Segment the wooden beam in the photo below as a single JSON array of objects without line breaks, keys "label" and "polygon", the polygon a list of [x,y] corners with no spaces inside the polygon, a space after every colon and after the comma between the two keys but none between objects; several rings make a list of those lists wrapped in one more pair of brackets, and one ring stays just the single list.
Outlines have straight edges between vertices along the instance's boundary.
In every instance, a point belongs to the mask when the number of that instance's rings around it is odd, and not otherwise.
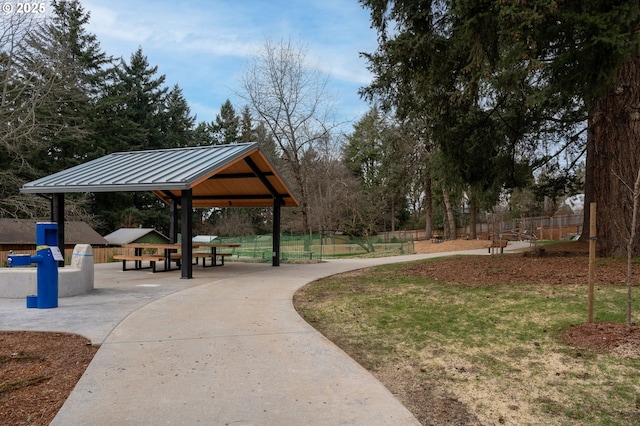
[{"label": "wooden beam", "polygon": [[278,191],[272,185],[267,178],[265,173],[261,171],[255,163],[249,156],[244,159],[245,162],[251,169],[254,173],[260,180],[273,197],[279,197]]},{"label": "wooden beam", "polygon": [[225,200],[272,200],[273,196],[265,194],[248,194],[246,195],[226,195],[212,196],[208,195],[198,196],[193,196],[193,200],[210,200],[214,201]]}]

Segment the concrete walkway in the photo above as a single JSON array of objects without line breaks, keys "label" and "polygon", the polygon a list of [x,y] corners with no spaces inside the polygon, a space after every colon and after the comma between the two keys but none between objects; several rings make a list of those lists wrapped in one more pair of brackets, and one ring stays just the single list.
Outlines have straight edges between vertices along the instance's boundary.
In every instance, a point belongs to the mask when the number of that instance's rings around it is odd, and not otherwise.
[{"label": "concrete walkway", "polygon": [[[342,272],[380,264],[409,261],[451,254],[441,253],[436,255],[414,255],[386,258],[339,260],[316,264],[294,265],[284,264],[274,269],[271,265],[228,262],[223,268],[194,269],[194,280],[181,280],[178,271],[152,274],[145,271],[120,271],[120,264],[96,265],[96,290],[88,295],[60,299],[59,308],[47,310],[26,309],[24,300],[0,299],[0,329],[62,331],[81,334],[101,347],[51,425],[227,425],[231,424],[252,425],[414,425],[418,423],[408,410],[373,376],[299,317],[292,305],[292,296],[297,289],[316,279]],[[477,250],[468,254],[487,254],[487,250]],[[517,244],[510,244],[510,250],[518,249]]]}]

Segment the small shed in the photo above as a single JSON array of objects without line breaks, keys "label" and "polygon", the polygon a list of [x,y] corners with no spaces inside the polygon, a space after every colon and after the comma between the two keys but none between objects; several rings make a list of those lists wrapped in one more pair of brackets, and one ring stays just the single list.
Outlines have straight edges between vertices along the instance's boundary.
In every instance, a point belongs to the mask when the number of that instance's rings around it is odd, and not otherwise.
[{"label": "small shed", "polygon": [[135,243],[162,244],[169,243],[169,238],[161,233],[152,228],[121,228],[105,236],[104,239],[108,241],[109,245],[115,246],[119,246],[124,244]]}]

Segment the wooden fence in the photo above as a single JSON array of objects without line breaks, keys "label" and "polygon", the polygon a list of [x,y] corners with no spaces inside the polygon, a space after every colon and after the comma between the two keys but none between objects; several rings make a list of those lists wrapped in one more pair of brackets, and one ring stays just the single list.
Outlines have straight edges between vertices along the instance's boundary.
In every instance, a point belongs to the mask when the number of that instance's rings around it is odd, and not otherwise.
[{"label": "wooden fence", "polygon": [[[535,233],[538,240],[559,240],[564,238],[570,234],[578,234],[582,232],[583,218],[582,214],[547,217],[549,216],[532,217],[526,217],[514,219],[497,219],[495,222],[495,232],[506,231]],[[424,230],[402,230],[391,232],[381,232],[376,235],[384,241],[390,241],[394,239],[405,241],[416,240],[423,240],[428,238]],[[494,232],[494,221],[486,222],[476,224],[476,235],[482,239],[488,239],[490,235]],[[467,226],[457,228],[457,232],[458,238],[466,238],[471,232],[471,228],[468,224]],[[434,231],[434,235],[442,235],[442,229]]]}]

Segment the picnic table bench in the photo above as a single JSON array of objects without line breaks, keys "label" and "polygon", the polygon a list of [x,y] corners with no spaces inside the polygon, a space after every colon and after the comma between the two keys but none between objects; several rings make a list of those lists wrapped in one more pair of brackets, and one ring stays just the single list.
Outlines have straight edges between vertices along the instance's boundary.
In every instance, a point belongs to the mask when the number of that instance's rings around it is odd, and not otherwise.
[{"label": "picnic table bench", "polygon": [[[220,262],[220,266],[224,266],[224,258],[228,256],[232,256],[232,253],[222,253],[198,252],[193,252],[192,255],[195,260],[194,264],[197,265],[200,258],[202,260],[202,266],[207,267],[218,266],[217,259],[219,258]],[[206,265],[206,261],[208,258],[211,261],[209,266]]]},{"label": "picnic table bench", "polygon": [[210,252],[193,252],[192,255],[196,260],[195,264],[197,264],[199,258],[202,258],[202,267],[207,267],[206,262],[206,258],[211,260],[209,267],[218,266],[217,259],[221,260],[219,266],[224,266],[224,259],[228,256],[232,256],[232,252],[218,252],[217,249],[220,248],[237,248],[242,246],[236,243],[195,243],[193,248],[210,248]]},{"label": "picnic table bench", "polygon": [[[156,262],[164,262],[165,258],[164,256],[149,254],[142,254],[140,255],[114,255],[112,259],[118,260],[122,260],[122,270],[124,271],[128,270],[126,267],[126,261],[134,261],[134,269],[152,269],[153,272],[156,272]],[[143,261],[147,261],[150,263],[148,267],[143,267],[142,264]]]},{"label": "picnic table bench", "polygon": [[[135,261],[135,269],[146,269],[141,266],[141,261],[146,261],[153,262],[150,266],[153,272],[171,271],[171,262],[176,259],[172,256],[177,253],[180,246],[177,244],[164,244],[142,243],[130,243],[128,244],[123,244],[122,247],[134,249],[134,255],[125,254],[114,256],[114,259],[123,261],[123,271],[127,270],[125,265],[127,261]],[[164,266],[164,269],[158,270],[156,267],[156,262],[163,262]],[[156,253],[149,253],[149,251],[153,251]]]},{"label": "picnic table bench", "polygon": [[[192,252],[192,259],[193,257],[192,265],[198,265],[199,259],[203,259],[203,267],[207,267],[216,266],[218,265],[216,260],[214,260],[214,254],[207,252]],[[232,256],[232,253],[216,253],[215,257],[220,259],[220,266],[224,266],[224,257]],[[178,266],[180,266],[180,262],[182,259],[182,254],[178,253],[171,253],[170,257],[177,262]],[[206,264],[206,259],[211,259],[211,264],[208,266]]]},{"label": "picnic table bench", "polygon": [[[134,269],[147,269],[151,268],[154,272],[171,271],[171,262],[176,262],[178,269],[183,261],[183,254],[178,252],[181,248],[181,244],[163,244],[132,243],[128,244],[123,244],[123,247],[135,249],[133,255],[126,254],[114,255],[114,260],[123,260],[123,271],[130,270],[126,268],[126,261],[134,261]],[[203,267],[223,266],[225,257],[233,255],[232,253],[218,252],[217,248],[231,248],[240,247],[240,244],[210,243],[194,243],[192,248],[208,248],[208,251],[193,251],[191,261],[193,265],[198,265],[198,259],[202,259]],[[156,269],[156,262],[164,262],[164,270]],[[142,261],[150,261],[150,266],[142,268]],[[206,259],[211,259],[210,265],[207,265]],[[154,251],[157,253],[145,253],[149,251]]]}]

